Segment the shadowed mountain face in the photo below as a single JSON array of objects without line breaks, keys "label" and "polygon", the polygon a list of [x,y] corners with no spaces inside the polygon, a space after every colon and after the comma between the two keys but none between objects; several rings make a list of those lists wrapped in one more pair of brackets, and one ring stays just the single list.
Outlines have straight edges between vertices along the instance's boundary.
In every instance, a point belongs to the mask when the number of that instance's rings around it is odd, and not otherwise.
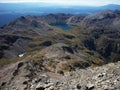
[{"label": "shadowed mountain face", "polygon": [[[85,17],[84,20],[83,20],[81,25],[86,29],[87,29],[89,35],[87,36],[93,38],[87,41],[92,44],[91,48],[89,49],[95,50],[100,53],[100,54],[106,58],[108,58],[108,57],[113,55],[114,58],[114,53],[116,57],[116,53],[118,55],[117,59],[119,60],[120,56],[119,58],[120,50],[119,52],[120,48],[119,50],[120,46],[119,48],[120,40],[120,31],[119,27],[120,23],[119,21],[120,17],[120,12],[118,11],[102,11],[104,12],[96,13],[96,14]],[[87,45],[88,49],[90,45]]]}]

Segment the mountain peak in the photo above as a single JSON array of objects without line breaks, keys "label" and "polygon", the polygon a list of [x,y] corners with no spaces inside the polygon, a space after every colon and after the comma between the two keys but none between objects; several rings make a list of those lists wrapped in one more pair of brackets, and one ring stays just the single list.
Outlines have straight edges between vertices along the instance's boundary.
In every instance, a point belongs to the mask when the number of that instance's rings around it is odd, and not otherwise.
[{"label": "mountain peak", "polygon": [[111,10],[119,10],[120,9],[120,5],[116,4],[107,4],[109,5],[105,5],[101,7],[102,9]]}]

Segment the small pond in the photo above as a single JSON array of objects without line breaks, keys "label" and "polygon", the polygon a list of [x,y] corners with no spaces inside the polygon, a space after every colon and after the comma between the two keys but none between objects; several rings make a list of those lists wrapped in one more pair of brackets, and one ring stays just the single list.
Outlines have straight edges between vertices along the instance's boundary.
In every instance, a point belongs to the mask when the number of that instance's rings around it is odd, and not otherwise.
[{"label": "small pond", "polygon": [[72,27],[66,24],[49,24],[52,26],[56,26],[54,27],[60,28],[64,30],[71,30],[72,28]]}]

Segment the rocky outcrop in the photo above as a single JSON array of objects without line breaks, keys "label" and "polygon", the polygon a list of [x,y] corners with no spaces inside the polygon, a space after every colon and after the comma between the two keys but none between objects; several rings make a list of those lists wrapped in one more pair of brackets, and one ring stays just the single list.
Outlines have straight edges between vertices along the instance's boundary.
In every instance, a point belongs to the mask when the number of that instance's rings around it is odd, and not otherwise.
[{"label": "rocky outcrop", "polygon": [[[120,86],[120,76],[119,78],[120,70],[120,62],[112,63],[103,66],[97,67],[90,67],[86,69],[76,69],[75,71],[64,74],[64,76],[62,75],[51,72],[43,73],[39,71],[37,71],[37,69],[32,70],[33,66],[30,70],[30,65],[34,64],[32,63],[28,63],[28,61],[22,61],[24,62],[20,62],[6,66],[0,70],[1,74],[0,75],[0,89],[4,90],[8,89],[17,90],[15,89],[22,90],[20,89],[25,90],[67,90],[71,89],[74,90],[99,90],[97,89],[103,90],[107,90],[105,89],[112,90],[119,90]],[[32,57],[28,57],[28,59],[30,58]]]},{"label": "rocky outcrop", "polygon": [[[42,82],[43,78],[42,79],[40,82],[32,84],[33,85],[32,87],[36,88],[41,87],[45,89],[43,90],[52,90],[49,88],[52,88],[54,90],[67,90],[65,89],[70,90],[68,89],[77,90],[99,90],[97,89],[103,90],[107,90],[105,89],[112,90],[119,90],[120,86],[119,84],[120,84],[119,80],[120,80],[119,74],[120,70],[120,62],[116,62],[118,63],[111,63],[107,65],[101,66],[102,67],[89,68],[85,70],[82,69],[78,70],[75,71],[68,74],[67,74],[60,79],[61,80],[56,79],[52,79],[48,76],[50,75],[45,75],[44,78],[44,82],[43,80]],[[43,77],[44,76],[39,76],[39,78]],[[48,84],[45,83],[47,82]]]}]

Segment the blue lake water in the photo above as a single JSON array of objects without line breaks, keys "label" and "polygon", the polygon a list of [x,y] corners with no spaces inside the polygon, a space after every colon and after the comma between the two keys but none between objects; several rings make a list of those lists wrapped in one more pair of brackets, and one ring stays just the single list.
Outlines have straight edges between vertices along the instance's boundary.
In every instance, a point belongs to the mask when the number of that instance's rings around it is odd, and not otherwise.
[{"label": "blue lake water", "polygon": [[49,24],[52,26],[56,26],[54,27],[60,28],[64,30],[71,30],[72,28],[72,27],[66,24]]}]

